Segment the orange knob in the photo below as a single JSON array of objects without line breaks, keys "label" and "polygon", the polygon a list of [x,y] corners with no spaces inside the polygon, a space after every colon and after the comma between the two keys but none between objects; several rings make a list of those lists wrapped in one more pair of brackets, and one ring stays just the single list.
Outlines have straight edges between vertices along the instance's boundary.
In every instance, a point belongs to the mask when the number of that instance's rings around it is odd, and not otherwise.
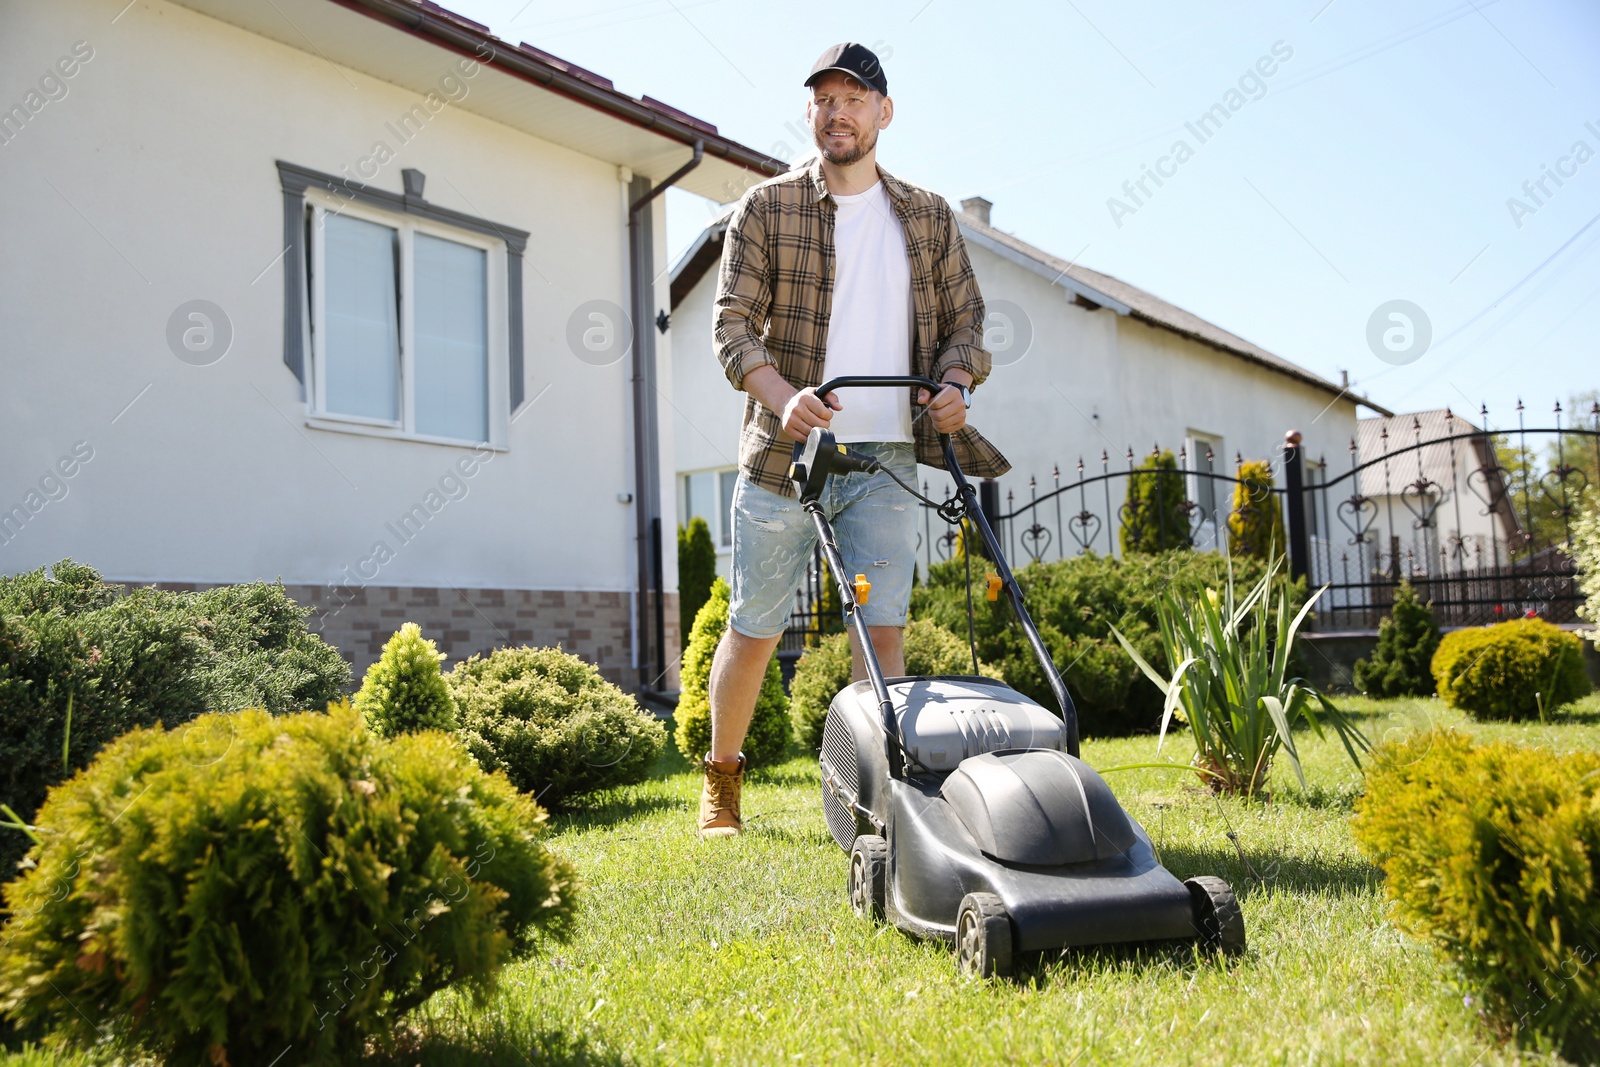
[{"label": "orange knob", "polygon": [[871,588],[871,584],[866,578],[865,574],[859,573],[855,576],[854,586],[856,599],[859,604],[867,604]]},{"label": "orange knob", "polygon": [[986,599],[992,602],[997,600],[1002,589],[1002,581],[998,574],[989,571],[986,576],[987,580]]}]

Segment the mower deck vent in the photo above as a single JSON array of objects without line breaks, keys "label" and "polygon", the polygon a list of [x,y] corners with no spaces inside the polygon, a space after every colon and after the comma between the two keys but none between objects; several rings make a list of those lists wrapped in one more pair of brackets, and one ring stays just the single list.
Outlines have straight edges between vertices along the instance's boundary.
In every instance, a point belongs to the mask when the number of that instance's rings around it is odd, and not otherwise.
[{"label": "mower deck vent", "polygon": [[855,815],[829,782],[830,778],[851,793],[851,801],[860,795],[859,769],[853,739],[849,730],[838,718],[830,714],[825,722],[821,750],[821,760],[824,779],[822,788],[825,819],[830,832],[840,847],[848,850],[853,846],[858,830],[858,823]]}]

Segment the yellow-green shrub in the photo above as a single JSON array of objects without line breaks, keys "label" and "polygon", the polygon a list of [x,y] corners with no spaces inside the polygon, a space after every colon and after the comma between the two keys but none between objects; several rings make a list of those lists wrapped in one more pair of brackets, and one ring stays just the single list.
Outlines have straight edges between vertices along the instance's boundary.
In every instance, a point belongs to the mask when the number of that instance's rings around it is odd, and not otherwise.
[{"label": "yellow-green shrub", "polygon": [[604,678],[595,666],[560,648],[499,648],[486,657],[474,656],[457,666],[446,678],[460,712],[460,737],[485,770],[503,770],[513,785],[552,807],[565,807],[584,794],[644,780],[666,742],[665,728],[630,696]]},{"label": "yellow-green shrub", "polygon": [[[828,708],[836,694],[851,683],[852,660],[848,634],[841,633],[824,638],[817,646],[807,649],[799,661],[791,685],[789,710],[797,743],[809,753],[820,750],[823,726]],[[970,645],[935,622],[913,619],[904,630],[904,663],[907,676],[970,675],[973,669]],[[980,662],[980,674],[1004,681],[1000,671]]]},{"label": "yellow-green shrub", "polygon": [[18,1024],[45,1027],[79,1046],[109,1040],[177,1064],[267,1065],[292,1045],[296,1063],[354,1062],[368,1036],[386,1033],[436,991],[459,984],[481,1004],[494,989],[501,965],[534,947],[536,935],[564,936],[571,922],[575,876],[571,865],[544,848],[541,808],[498,776],[485,775],[451,736],[429,731],[383,740],[366,729],[352,706],[276,717],[258,709],[202,716],[180,730],[136,729],[107,746],[87,769],[53,790],[36,818],[42,842],[29,853],[36,866],[4,888],[10,916],[0,948],[0,1007]]},{"label": "yellow-green shrub", "polygon": [[[679,700],[675,714],[675,744],[687,759],[698,762],[709,752],[711,743],[711,722],[709,700],[709,682],[715,651],[727,627],[731,592],[726,581],[718,577],[711,587],[711,594],[696,616],[683,656]],[[768,663],[742,750],[750,766],[779,761],[788,747],[791,733],[787,697],[784,693],[778,661],[774,656]]]},{"label": "yellow-green shrub", "polygon": [[1580,752],[1565,756],[1503,742],[1480,744],[1453,730],[1415,735],[1399,745],[1379,748],[1353,821],[1354,836],[1365,854],[1384,868],[1398,926],[1441,949],[1459,968],[1467,992],[1481,999],[1486,1020],[1501,1034],[1538,1032],[1580,1056],[1595,1052],[1595,1026],[1600,1017],[1600,925],[1600,753]]},{"label": "yellow-green shrub", "polygon": [[369,668],[353,701],[371,730],[385,737],[428,729],[452,731],[457,727],[457,707],[442,674],[440,665],[445,656],[438,652],[435,642],[423,637],[418,623],[406,622],[386,643],[378,660]]},{"label": "yellow-green shrub", "polygon": [[1524,618],[1488,626],[1458,630],[1443,637],[1430,666],[1440,695],[1448,704],[1481,719],[1531,719],[1589,693],[1591,687],[1584,669],[1582,643],[1576,636],[1538,618]]}]

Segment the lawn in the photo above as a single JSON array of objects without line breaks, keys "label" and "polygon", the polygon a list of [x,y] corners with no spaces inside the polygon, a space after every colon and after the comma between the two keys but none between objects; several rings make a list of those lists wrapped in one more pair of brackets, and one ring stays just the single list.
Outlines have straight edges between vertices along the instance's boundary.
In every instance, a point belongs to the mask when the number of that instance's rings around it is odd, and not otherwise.
[{"label": "lawn", "polygon": [[[982,983],[959,977],[949,950],[855,918],[844,895],[846,858],[825,832],[815,762],[803,757],[751,774],[744,801],[748,833],[735,841],[699,842],[692,832],[699,777],[673,752],[644,785],[614,791],[582,812],[554,817],[554,845],[576,861],[588,884],[575,940],[506,969],[499,994],[482,1008],[449,995],[434,999],[417,1019],[423,1036],[400,1035],[403,1051],[373,1061],[389,1065],[810,1063],[1229,1064],[1309,1063],[1471,1065],[1546,1061],[1488,1041],[1443,961],[1386,922],[1381,874],[1358,855],[1346,823],[1361,780],[1338,746],[1306,739],[1303,748],[1309,783],[1302,791],[1285,764],[1274,776],[1275,799],[1265,804],[1212,798],[1187,771],[1131,770],[1107,775],[1123,804],[1147,828],[1164,862],[1177,876],[1217,873],[1236,887],[1246,917],[1250,951],[1238,961],[1200,956],[1187,945],[1057,953],[1024,966],[1018,983]],[[1374,741],[1441,724],[1564,750],[1600,747],[1600,696],[1591,696],[1548,724],[1477,725],[1433,700],[1344,700]],[[1155,738],[1086,741],[1083,756],[1101,768],[1151,760]],[[1189,753],[1180,735],[1162,754],[1180,763]],[[9,1064],[80,1062],[17,1056]]]}]

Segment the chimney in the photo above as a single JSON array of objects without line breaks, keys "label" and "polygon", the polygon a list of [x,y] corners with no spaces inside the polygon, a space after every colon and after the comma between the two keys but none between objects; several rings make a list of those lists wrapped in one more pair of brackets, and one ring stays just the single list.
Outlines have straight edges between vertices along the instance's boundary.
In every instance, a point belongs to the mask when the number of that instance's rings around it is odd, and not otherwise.
[{"label": "chimney", "polygon": [[990,218],[990,211],[993,205],[987,199],[980,197],[971,197],[961,201],[962,211],[966,214],[973,217],[982,224],[987,227],[991,225]]}]

